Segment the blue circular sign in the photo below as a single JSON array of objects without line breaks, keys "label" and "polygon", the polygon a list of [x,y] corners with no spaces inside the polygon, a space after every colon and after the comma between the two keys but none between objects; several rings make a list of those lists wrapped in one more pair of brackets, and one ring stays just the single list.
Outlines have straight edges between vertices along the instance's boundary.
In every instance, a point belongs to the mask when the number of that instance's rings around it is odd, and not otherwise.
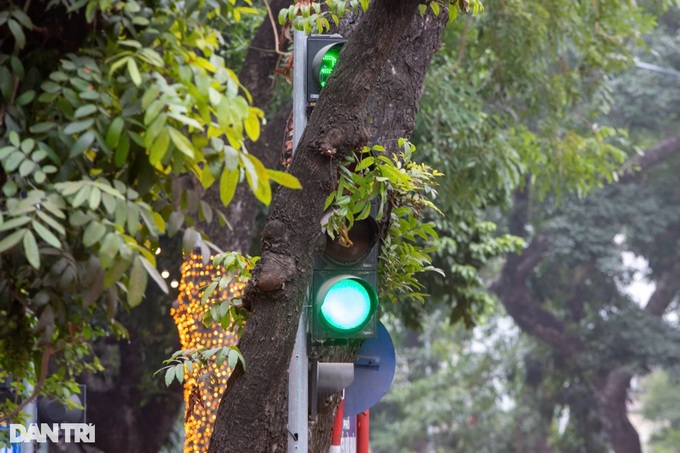
[{"label": "blue circular sign", "polygon": [[380,401],[391,385],[396,367],[396,357],[394,345],[389,333],[383,324],[378,322],[376,338],[367,338],[354,356],[354,380],[350,386],[345,389],[344,406],[344,416],[352,416],[363,412]]}]

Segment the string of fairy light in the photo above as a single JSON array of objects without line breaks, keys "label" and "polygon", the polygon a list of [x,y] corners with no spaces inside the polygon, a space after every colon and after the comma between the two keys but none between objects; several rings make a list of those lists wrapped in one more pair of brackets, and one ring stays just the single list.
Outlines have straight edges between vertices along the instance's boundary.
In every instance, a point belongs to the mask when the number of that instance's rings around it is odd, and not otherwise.
[{"label": "string of fairy light", "polygon": [[[179,295],[176,307],[171,308],[171,314],[178,329],[182,350],[192,350],[235,345],[236,337],[215,322],[207,328],[203,322],[204,316],[211,306],[224,300],[242,296],[245,283],[232,283],[223,291],[217,291],[202,305],[201,298],[203,290],[214,278],[222,276],[222,271],[212,265],[212,256],[208,265],[204,264],[201,255],[193,253],[184,262],[181,269],[181,281],[173,284],[179,286]],[[184,453],[202,453],[207,451],[221,396],[225,389],[230,370],[226,361],[218,368],[213,361],[210,370],[196,370],[192,373],[185,369],[184,392],[185,408],[185,438]],[[199,374],[203,374],[207,371],[211,373],[216,379],[211,383],[204,379],[199,379]]]}]

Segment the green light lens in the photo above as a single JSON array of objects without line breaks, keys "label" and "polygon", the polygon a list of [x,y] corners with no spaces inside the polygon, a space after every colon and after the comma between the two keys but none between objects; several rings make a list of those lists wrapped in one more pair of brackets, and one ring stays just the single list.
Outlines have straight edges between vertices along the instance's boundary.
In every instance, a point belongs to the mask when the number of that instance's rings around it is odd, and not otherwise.
[{"label": "green light lens", "polygon": [[338,282],[331,287],[325,295],[321,304],[321,313],[326,322],[331,326],[339,330],[348,331],[354,330],[360,328],[372,314],[372,298],[367,289],[361,282],[354,279],[345,279]]},{"label": "green light lens", "polygon": [[321,62],[318,73],[319,83],[322,88],[326,85],[329,78],[338,60],[342,44],[336,44],[329,49],[323,56]]}]

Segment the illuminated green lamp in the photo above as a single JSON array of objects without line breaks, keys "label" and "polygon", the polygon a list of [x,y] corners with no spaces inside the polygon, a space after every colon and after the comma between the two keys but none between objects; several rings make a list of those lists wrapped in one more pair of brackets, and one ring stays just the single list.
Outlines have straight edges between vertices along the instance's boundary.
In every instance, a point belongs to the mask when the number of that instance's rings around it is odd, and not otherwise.
[{"label": "illuminated green lamp", "polygon": [[339,60],[339,56],[342,48],[346,40],[339,35],[310,35],[307,41],[306,83],[307,87],[307,100],[312,102],[318,100],[321,91],[327,84],[328,80]]},{"label": "illuminated green lamp", "polygon": [[325,87],[329,78],[333,71],[333,70],[337,63],[340,52],[344,43],[341,43],[330,46],[325,52],[320,52],[321,60],[318,66],[318,70],[315,66],[315,72],[317,73],[318,83],[321,88]]},{"label": "illuminated green lamp", "polygon": [[341,334],[351,334],[361,331],[371,319],[378,305],[378,297],[372,285],[360,278],[347,275],[340,275],[323,282],[317,293],[317,304],[319,308],[318,319],[329,329]]}]

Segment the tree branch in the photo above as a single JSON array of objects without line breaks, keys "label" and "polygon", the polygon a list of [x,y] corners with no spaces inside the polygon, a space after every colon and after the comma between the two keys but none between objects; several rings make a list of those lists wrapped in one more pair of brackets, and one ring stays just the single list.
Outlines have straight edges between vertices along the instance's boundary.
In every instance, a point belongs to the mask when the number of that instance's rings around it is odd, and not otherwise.
[{"label": "tree branch", "polygon": [[621,184],[627,184],[635,181],[647,170],[652,167],[677,154],[680,154],[680,134],[676,134],[665,139],[646,150],[643,155],[638,155],[628,160],[624,165],[621,171],[621,175],[618,182]]},{"label": "tree branch", "polygon": [[646,312],[658,317],[662,316],[670,304],[678,294],[680,290],[680,262],[676,262],[670,269],[666,269],[656,281],[656,287],[647,304],[644,309]]}]

